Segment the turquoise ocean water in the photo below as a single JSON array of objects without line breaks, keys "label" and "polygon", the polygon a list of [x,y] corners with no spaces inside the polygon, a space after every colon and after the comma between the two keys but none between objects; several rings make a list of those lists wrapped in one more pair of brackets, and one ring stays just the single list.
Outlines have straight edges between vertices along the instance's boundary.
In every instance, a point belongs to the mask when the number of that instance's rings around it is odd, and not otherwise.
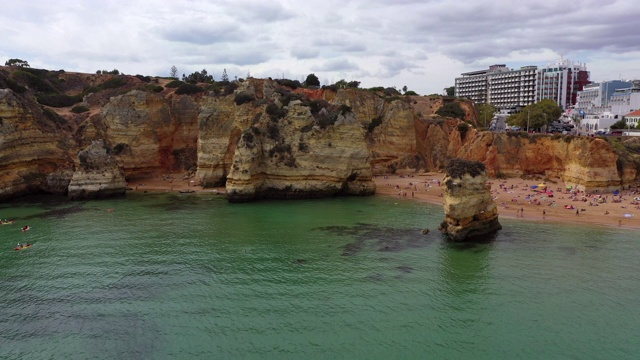
[{"label": "turquoise ocean water", "polygon": [[[613,228],[558,225],[502,219],[503,228],[489,244],[453,245],[443,241],[436,229],[443,216],[441,207],[398,199],[379,197],[228,204],[223,198],[208,194],[148,194],[101,201],[67,202],[52,197],[28,198],[0,205],[0,218],[17,218],[17,224],[0,226],[0,359],[532,359],[635,359],[640,357],[640,234]],[[31,241],[33,248],[14,252],[16,243]],[[26,224],[33,228],[24,234],[19,229]],[[427,236],[420,234],[423,227],[433,230]]]}]

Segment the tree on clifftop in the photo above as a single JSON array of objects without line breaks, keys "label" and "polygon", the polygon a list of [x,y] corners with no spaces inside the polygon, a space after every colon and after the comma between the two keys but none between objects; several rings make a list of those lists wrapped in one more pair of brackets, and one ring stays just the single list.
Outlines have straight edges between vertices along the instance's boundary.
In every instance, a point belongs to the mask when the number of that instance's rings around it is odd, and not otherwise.
[{"label": "tree on clifftop", "polygon": [[320,82],[318,78],[315,74],[312,73],[307,76],[305,82],[304,82],[306,86],[320,86]]},{"label": "tree on clifftop", "polygon": [[453,86],[445,88],[446,95],[449,96],[455,96],[455,86]]},{"label": "tree on clifftop", "polygon": [[175,65],[171,67],[170,72],[170,77],[176,79],[177,79],[177,74],[178,70],[176,66]]},{"label": "tree on clifftop", "polygon": [[26,61],[19,59],[10,59],[5,62],[5,66],[14,66],[21,67],[30,68],[30,66],[27,61]]},{"label": "tree on clifftop", "polygon": [[512,125],[516,125],[524,129],[538,129],[555,121],[559,118],[562,113],[562,109],[551,99],[544,99],[539,102],[527,106],[520,112],[509,116],[506,120],[507,124]]},{"label": "tree on clifftop", "polygon": [[494,105],[486,103],[482,103],[484,104],[476,105],[479,115],[479,121],[486,127],[491,121],[493,117],[497,111],[497,109]]}]

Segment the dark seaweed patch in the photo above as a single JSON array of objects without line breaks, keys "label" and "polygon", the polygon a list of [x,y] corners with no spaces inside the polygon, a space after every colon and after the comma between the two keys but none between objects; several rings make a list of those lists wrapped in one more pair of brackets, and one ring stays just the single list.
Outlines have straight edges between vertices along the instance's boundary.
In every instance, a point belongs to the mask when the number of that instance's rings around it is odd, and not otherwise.
[{"label": "dark seaweed patch", "polygon": [[342,226],[331,226],[318,228],[318,230],[327,232],[337,236],[354,237],[354,241],[346,244],[342,247],[343,251],[342,256],[351,256],[355,255],[366,248],[371,248],[385,252],[396,252],[411,248],[420,248],[428,245],[433,241],[428,237],[423,236],[420,229],[406,229],[360,223],[352,227]]},{"label": "dark seaweed patch", "polygon": [[[171,212],[178,211],[191,210],[195,207],[201,205],[198,197],[190,195],[184,195],[172,195],[167,197],[166,201],[155,203],[147,204],[146,207],[154,209],[159,209],[165,211]],[[160,195],[164,197],[164,194]]]},{"label": "dark seaweed patch", "polygon": [[30,215],[20,218],[20,220],[39,219],[49,219],[53,218],[60,219],[70,215],[82,212],[86,210],[81,204],[77,204],[69,207],[60,208],[56,208],[46,211],[42,213]]},{"label": "dark seaweed patch", "polygon": [[578,252],[577,251],[576,247],[570,246],[559,246],[558,249],[562,251],[565,255],[574,255]]},{"label": "dark seaweed patch", "polygon": [[404,273],[412,273],[415,269],[413,267],[404,265],[401,265],[396,268],[396,269]]},{"label": "dark seaweed patch", "polygon": [[379,282],[383,280],[383,275],[378,273],[375,273],[373,274],[368,275],[364,278],[367,280],[375,282]]}]

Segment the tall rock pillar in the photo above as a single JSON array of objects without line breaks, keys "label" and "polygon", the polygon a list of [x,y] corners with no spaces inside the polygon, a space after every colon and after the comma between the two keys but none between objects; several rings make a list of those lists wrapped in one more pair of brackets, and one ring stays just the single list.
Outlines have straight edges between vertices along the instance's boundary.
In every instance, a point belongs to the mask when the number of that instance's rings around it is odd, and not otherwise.
[{"label": "tall rock pillar", "polygon": [[446,168],[446,175],[443,182],[444,194],[444,206],[445,218],[438,229],[453,241],[467,241],[480,240],[483,236],[493,233],[502,228],[498,220],[498,213],[496,205],[491,196],[490,187],[486,184],[488,179],[483,162],[471,161],[456,158],[450,161]]}]

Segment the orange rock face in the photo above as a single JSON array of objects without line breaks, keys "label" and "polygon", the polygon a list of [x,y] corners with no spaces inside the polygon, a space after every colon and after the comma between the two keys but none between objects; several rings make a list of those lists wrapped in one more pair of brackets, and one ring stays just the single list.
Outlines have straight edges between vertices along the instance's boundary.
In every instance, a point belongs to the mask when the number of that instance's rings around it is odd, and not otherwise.
[{"label": "orange rock face", "polygon": [[[371,180],[373,174],[442,170],[452,157],[483,162],[490,177],[534,175],[556,177],[579,189],[612,189],[633,182],[638,175],[633,154],[625,153],[603,139],[545,135],[499,134],[474,130],[478,114],[471,102],[437,96],[399,96],[359,89],[287,89],[270,80],[252,79],[239,83],[235,93],[226,95],[205,92],[192,95],[175,95],[173,89],[161,87],[169,81],[144,82],[140,77],[66,73],[53,73],[66,95],[77,95],[120,78],[122,86],[89,93],[79,102],[89,110],[76,114],[67,108],[50,108],[37,104],[33,89],[16,92],[8,88],[11,69],[0,66],[0,199],[37,191],[67,193],[74,175],[73,192],[92,197],[90,188],[118,194],[122,181],[116,170],[104,167],[113,177],[103,183],[80,166],[79,153],[97,141],[101,141],[126,179],[172,173],[194,178],[204,186],[227,186],[236,194],[259,197],[261,193],[275,196],[286,190],[295,195],[370,194],[375,190]],[[458,101],[468,125],[462,126],[460,120],[441,117],[435,113],[444,103]],[[237,105],[234,98],[241,93],[251,98],[249,102]],[[334,110],[319,113],[318,105]],[[160,92],[148,91],[152,83]]]}]

